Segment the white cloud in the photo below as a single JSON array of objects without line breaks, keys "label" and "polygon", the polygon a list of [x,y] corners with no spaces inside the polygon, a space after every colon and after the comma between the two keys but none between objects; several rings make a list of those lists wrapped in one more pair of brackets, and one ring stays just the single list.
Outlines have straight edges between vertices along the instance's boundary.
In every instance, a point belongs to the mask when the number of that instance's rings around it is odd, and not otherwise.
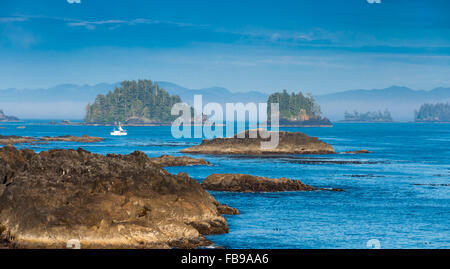
[{"label": "white cloud", "polygon": [[66,1],[70,4],[75,4],[73,3],[77,4],[81,4],[81,0],[68,0]]},{"label": "white cloud", "polygon": [[196,25],[188,23],[168,21],[165,21],[150,19],[139,18],[131,20],[120,20],[112,19],[108,20],[90,21],[71,19],[66,18],[64,21],[70,21],[66,24],[71,27],[84,27],[87,29],[92,30],[96,28],[96,26],[105,25],[110,25],[109,29],[114,29],[123,25],[127,25],[129,26],[141,24],[157,24],[172,25],[178,27],[206,27],[202,25]]},{"label": "white cloud", "polygon": [[27,20],[26,18],[22,17],[0,17],[0,23],[4,23],[17,22],[22,22]]}]

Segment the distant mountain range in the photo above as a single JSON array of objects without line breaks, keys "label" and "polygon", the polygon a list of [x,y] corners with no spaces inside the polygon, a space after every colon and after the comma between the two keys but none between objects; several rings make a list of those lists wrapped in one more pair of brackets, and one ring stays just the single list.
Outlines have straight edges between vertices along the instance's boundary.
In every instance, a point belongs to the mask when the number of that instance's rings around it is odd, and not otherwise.
[{"label": "distant mountain range", "polygon": [[355,110],[359,112],[375,111],[388,109],[390,111],[394,121],[414,121],[414,110],[418,110],[422,104],[427,103],[446,102],[450,102],[450,88],[436,88],[430,91],[420,90],[413,90],[409,88],[396,86],[383,89],[363,90],[352,90],[317,96],[315,97],[320,106],[324,115],[334,121],[343,119],[345,111],[352,112]]},{"label": "distant mountain range", "polygon": [[159,86],[163,88],[171,94],[174,95],[179,95],[182,100],[187,103],[191,105],[193,104],[194,95],[200,94],[202,97],[203,103],[214,102],[222,104],[229,103],[235,103],[240,102],[244,103],[253,102],[257,103],[266,102],[269,94],[262,93],[257,91],[241,92],[232,92],[226,88],[218,87],[214,87],[199,89],[191,89],[185,88],[173,83],[160,81],[162,82],[158,82]]},{"label": "distant mountain range", "polygon": [[[120,83],[116,83],[102,83],[94,85],[86,85],[64,84],[46,89],[19,89],[11,88],[0,91],[0,107],[12,114],[16,115],[22,118],[75,119],[83,119],[86,105],[94,102],[97,94],[105,94],[109,91],[114,90]],[[268,95],[257,91],[243,92],[232,92],[226,88],[216,87],[197,89],[191,89],[183,87],[173,83],[161,81],[157,84],[172,95],[179,95],[182,101],[192,105],[195,94],[202,94],[204,104],[208,102],[216,102],[222,104],[229,102],[266,102]]]},{"label": "distant mountain range", "polygon": [[45,89],[41,88],[37,89],[18,89],[12,88],[0,90],[0,106],[4,111],[17,116],[23,119],[41,118],[54,119],[82,119],[84,115],[86,106],[89,102],[93,103],[97,94],[102,93],[106,93],[110,90],[114,89],[118,83],[113,84],[103,83],[93,85],[86,85],[64,84]]},{"label": "distant mountain range", "polygon": [[[86,105],[93,102],[98,94],[105,94],[116,87],[120,83],[102,83],[94,85],[63,84],[46,89],[10,89],[0,90],[0,107],[10,114],[23,118],[73,119],[83,119]],[[384,89],[362,90],[352,90],[322,95],[314,96],[321,107],[323,115],[334,121],[344,119],[345,110],[351,112],[355,110],[362,113],[369,111],[375,111],[388,109],[391,113],[394,121],[414,121],[414,110],[418,109],[424,103],[450,102],[450,88],[437,88],[429,91],[409,89],[405,87],[394,86]],[[223,104],[229,102],[254,102],[258,103],[267,101],[268,95],[257,91],[241,92],[233,92],[225,88],[217,87],[198,89],[189,89],[170,82],[160,81],[159,85],[171,94],[179,95],[183,101],[192,105],[194,94],[201,94],[203,98],[203,103],[212,102]]]}]

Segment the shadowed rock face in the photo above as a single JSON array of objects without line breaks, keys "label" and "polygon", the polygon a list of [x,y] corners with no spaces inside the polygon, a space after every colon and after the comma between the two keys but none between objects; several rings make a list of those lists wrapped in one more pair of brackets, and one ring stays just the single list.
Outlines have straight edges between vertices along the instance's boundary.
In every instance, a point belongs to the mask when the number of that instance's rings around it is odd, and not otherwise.
[{"label": "shadowed rock face", "polygon": [[0,239],[9,242],[10,246],[24,248],[65,248],[69,239],[79,239],[82,248],[162,248],[177,247],[190,248],[210,244],[203,234],[228,233],[227,223],[218,210],[220,204],[202,188],[200,184],[185,174],[172,175],[159,166],[154,164],[143,152],[134,152],[128,155],[109,155],[105,156],[91,153],[81,149],[75,150],[55,150],[45,151],[38,154],[31,150],[18,150],[10,146],[0,148]]},{"label": "shadowed rock face", "polygon": [[205,179],[202,184],[203,187],[208,190],[220,191],[243,192],[269,192],[292,191],[309,191],[316,190],[316,188],[302,183],[301,181],[284,178],[272,179],[274,178],[261,177],[243,174],[212,174]]},{"label": "shadowed rock face", "polygon": [[[332,146],[322,141],[315,137],[311,137],[305,134],[298,132],[289,132],[279,131],[279,142],[277,147],[273,149],[265,148],[261,147],[261,142],[270,140],[270,138],[265,138],[261,137],[260,132],[255,129],[245,131],[245,138],[239,138],[239,134],[231,138],[217,138],[210,140],[203,140],[201,144],[199,145],[184,149],[180,152],[186,153],[201,154],[219,154],[242,155],[278,154],[331,154],[335,152]],[[250,133],[254,133],[257,138],[250,138]],[[268,131],[262,131],[266,133]]]}]

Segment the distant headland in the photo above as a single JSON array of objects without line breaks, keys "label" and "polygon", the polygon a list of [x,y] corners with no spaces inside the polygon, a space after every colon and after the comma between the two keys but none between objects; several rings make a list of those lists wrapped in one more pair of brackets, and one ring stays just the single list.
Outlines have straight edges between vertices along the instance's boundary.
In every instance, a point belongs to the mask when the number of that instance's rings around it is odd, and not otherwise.
[{"label": "distant headland", "polygon": [[0,109],[0,122],[15,122],[19,121],[19,118],[18,118],[14,116],[9,116],[4,114],[3,110]]},{"label": "distant headland", "polygon": [[415,122],[450,122],[450,104],[448,103],[437,103],[435,104],[426,104],[422,105],[418,111],[415,111]]}]

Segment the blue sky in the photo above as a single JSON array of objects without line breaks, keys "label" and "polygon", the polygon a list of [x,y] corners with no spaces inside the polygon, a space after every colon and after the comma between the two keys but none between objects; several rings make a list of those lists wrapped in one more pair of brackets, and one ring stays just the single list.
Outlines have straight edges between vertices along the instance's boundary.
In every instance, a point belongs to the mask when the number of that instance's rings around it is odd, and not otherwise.
[{"label": "blue sky", "polygon": [[281,89],[302,90],[317,94],[360,88],[382,88],[394,85],[408,86],[414,89],[429,89],[441,86],[450,87],[450,0],[383,0],[379,3],[370,4],[367,0],[267,1],[208,1],[64,0],[0,0],[0,88],[31,88],[48,87],[62,83],[91,84],[143,78],[168,81],[192,88],[223,86],[235,91],[259,90],[266,93]]}]

